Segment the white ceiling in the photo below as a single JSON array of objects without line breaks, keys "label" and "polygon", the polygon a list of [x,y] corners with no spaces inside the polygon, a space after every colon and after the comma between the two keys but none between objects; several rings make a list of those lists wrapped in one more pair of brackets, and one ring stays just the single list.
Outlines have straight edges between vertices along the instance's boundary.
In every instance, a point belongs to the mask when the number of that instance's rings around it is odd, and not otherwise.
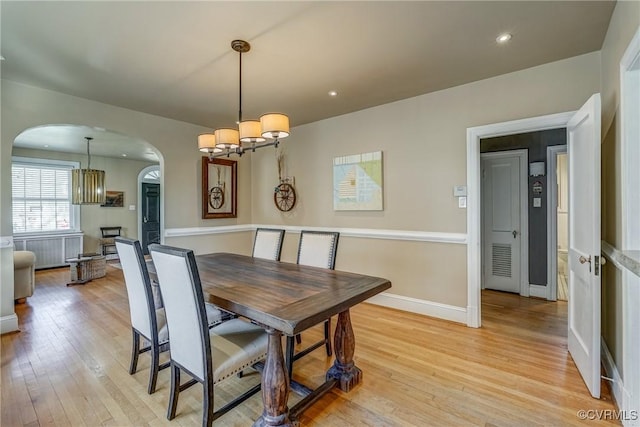
[{"label": "white ceiling", "polygon": [[[601,49],[615,1],[468,1],[368,1],[248,2],[178,1],[137,2],[1,1],[1,66],[2,78],[139,111],[214,128],[234,125],[238,108],[238,54],[231,50],[230,41],[240,38],[251,42],[252,50],[243,55],[243,117],[256,119],[261,113],[275,111],[286,112],[295,126]],[[507,31],[514,37],[506,46],[496,43],[497,34]],[[330,90],[338,91],[338,97],[327,96]]]}]

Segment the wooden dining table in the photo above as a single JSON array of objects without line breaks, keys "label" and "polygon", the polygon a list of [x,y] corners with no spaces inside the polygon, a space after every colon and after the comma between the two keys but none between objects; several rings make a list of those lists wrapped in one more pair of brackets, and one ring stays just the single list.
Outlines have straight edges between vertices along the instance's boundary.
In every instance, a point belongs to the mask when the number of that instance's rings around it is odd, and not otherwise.
[{"label": "wooden dining table", "polygon": [[[296,426],[299,415],[325,393],[336,387],[347,393],[362,380],[362,371],[354,364],[355,338],[351,322],[349,308],[391,287],[391,282],[386,279],[348,272],[306,266],[290,263],[267,260],[229,253],[215,253],[195,256],[204,293],[213,304],[246,318],[263,327],[268,335],[268,350],[262,373],[262,397],[264,409],[259,419],[254,422],[253,426]],[[326,374],[324,383],[313,390],[290,380],[285,361],[281,339],[283,335],[295,336],[308,328],[321,323],[336,315],[337,319],[334,338],[335,361]],[[290,409],[286,406],[292,385],[296,392],[302,393],[304,397]],[[149,274],[154,275],[152,265]]]}]

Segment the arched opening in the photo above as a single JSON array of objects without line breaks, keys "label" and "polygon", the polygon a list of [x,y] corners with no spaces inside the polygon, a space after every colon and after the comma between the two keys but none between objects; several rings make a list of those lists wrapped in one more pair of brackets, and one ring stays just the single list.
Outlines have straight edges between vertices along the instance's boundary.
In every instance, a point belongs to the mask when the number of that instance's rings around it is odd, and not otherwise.
[{"label": "arched opening", "polygon": [[[89,126],[61,124],[50,124],[26,129],[15,138],[12,151],[12,211],[14,227],[15,248],[35,251],[38,259],[37,268],[46,268],[65,264],[65,259],[75,257],[80,253],[101,253],[101,226],[121,226],[123,235],[133,238],[139,238],[137,211],[139,189],[138,178],[139,172],[152,166],[161,171],[161,154],[154,146],[143,140],[113,131]],[[73,205],[70,199],[70,179],[71,169],[88,167],[87,137],[92,138],[90,145],[91,168],[105,171],[107,193],[112,196],[110,203]],[[18,163],[22,164],[22,171],[13,171]],[[51,244],[51,239],[60,239],[60,244]]]}]

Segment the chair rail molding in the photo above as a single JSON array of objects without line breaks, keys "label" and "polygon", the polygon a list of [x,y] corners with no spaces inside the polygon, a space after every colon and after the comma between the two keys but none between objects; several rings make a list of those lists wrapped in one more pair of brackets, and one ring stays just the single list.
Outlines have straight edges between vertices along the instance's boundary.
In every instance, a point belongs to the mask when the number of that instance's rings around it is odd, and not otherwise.
[{"label": "chair rail molding", "polygon": [[409,241],[417,241],[443,243],[458,244],[467,244],[467,233],[436,232],[408,230],[375,229],[355,228],[325,227],[278,225],[269,224],[246,224],[239,225],[212,227],[197,227],[165,229],[165,237],[178,237],[239,232],[254,231],[258,228],[275,228],[284,229],[288,232],[293,233],[299,233],[303,230],[320,231],[335,231],[340,233],[341,237],[349,237]]}]

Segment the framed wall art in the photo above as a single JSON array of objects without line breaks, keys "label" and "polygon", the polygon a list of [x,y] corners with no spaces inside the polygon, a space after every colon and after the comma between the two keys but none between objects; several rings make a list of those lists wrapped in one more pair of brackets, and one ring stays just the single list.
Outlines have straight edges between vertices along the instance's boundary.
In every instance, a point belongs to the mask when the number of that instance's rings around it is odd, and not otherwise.
[{"label": "framed wall art", "polygon": [[333,192],[334,210],[338,211],[349,210],[383,210],[383,186],[382,151],[336,157],[333,161]]},{"label": "framed wall art", "polygon": [[210,160],[208,157],[202,157],[202,219],[225,218],[233,218],[237,217],[237,162],[232,160],[216,158]]},{"label": "framed wall art", "polygon": [[106,196],[105,203],[99,206],[104,207],[124,207],[124,191],[106,191]]}]

